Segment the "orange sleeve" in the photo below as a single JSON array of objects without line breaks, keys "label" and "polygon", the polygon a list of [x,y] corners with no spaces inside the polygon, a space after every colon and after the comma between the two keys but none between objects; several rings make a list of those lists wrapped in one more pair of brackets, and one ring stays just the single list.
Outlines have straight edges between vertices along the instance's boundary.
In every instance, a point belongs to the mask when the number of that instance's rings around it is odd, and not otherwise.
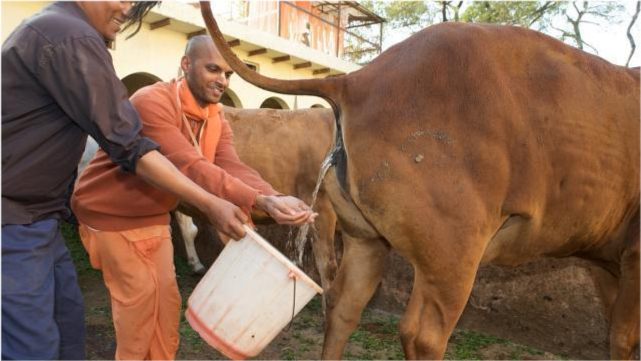
[{"label": "orange sleeve", "polygon": [[220,112],[221,126],[221,136],[216,150],[215,159],[215,163],[240,180],[258,190],[265,195],[283,195],[272,188],[273,187],[263,179],[257,171],[242,162],[238,156],[235,149],[233,139],[233,133],[228,121],[224,117],[223,112]]},{"label": "orange sleeve", "polygon": [[194,147],[181,132],[178,112],[169,90],[165,88],[152,89],[148,88],[135,94],[131,99],[139,113],[143,122],[142,134],[159,143],[161,147],[160,152],[184,174],[205,190],[238,206],[251,210],[255,202],[258,191],[230,174],[220,167],[210,162],[198,153]]}]

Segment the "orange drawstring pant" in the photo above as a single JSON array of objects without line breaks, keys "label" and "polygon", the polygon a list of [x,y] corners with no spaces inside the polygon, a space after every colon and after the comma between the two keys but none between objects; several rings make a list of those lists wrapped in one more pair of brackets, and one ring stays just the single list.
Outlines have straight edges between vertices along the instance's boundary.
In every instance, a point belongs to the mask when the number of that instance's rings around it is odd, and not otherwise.
[{"label": "orange drawstring pant", "polygon": [[173,248],[169,226],[154,226],[118,232],[98,231],[81,224],[79,230],[83,244],[89,255],[92,267],[102,271],[105,284],[111,294],[112,311],[117,343],[115,360],[174,360],[179,344],[179,327],[181,307],[181,299],[177,284],[173,259]]}]

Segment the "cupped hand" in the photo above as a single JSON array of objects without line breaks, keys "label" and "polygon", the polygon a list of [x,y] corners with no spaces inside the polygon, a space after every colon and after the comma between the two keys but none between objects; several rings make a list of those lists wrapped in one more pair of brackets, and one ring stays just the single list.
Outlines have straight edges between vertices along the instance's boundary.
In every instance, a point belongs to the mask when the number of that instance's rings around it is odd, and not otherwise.
[{"label": "cupped hand", "polygon": [[288,196],[268,196],[258,195],[256,201],[256,207],[268,213],[278,224],[299,226],[308,223],[313,223],[318,214],[313,212],[311,208],[304,202],[296,197]]}]

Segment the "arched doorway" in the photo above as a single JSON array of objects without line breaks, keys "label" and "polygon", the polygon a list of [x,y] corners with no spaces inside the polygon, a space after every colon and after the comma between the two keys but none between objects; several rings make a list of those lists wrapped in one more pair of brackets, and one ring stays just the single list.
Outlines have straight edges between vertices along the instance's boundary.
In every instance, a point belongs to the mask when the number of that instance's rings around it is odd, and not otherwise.
[{"label": "arched doorway", "polygon": [[242,109],[243,107],[241,102],[239,98],[236,94],[235,92],[230,89],[227,89],[221,98],[220,103],[221,103],[226,106]]},{"label": "arched doorway", "polygon": [[136,91],[143,87],[154,84],[162,79],[152,74],[143,72],[139,72],[137,73],[133,73],[123,78],[122,81],[125,85],[129,96],[133,95]]},{"label": "arched doorway", "polygon": [[273,109],[289,109],[289,108],[285,102],[281,99],[276,97],[271,97],[267,99],[260,105],[260,108]]}]

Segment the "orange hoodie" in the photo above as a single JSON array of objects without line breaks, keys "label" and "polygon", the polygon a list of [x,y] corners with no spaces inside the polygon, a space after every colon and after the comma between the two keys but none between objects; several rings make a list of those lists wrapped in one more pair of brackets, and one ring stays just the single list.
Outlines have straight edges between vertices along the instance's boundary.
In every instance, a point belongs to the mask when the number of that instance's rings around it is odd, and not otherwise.
[{"label": "orange hoodie", "polygon": [[[210,105],[207,110],[199,107],[185,81],[174,80],[169,83],[160,82],[141,89],[132,96],[131,100],[141,116],[143,124],[142,135],[152,139],[161,145],[160,152],[176,166],[181,172],[210,193],[227,200],[248,211],[254,206],[257,194],[274,195],[279,194],[252,169],[240,161],[233,146],[233,134],[219,104]],[[178,199],[131,174],[124,173],[112,162],[104,151],[99,150],[96,156],[82,174],[72,198],[72,209],[81,223],[102,231],[119,231],[155,225],[169,224],[170,219],[169,212],[177,206]],[[200,140],[203,156],[199,155],[192,142],[186,125],[182,117],[183,112],[195,129],[194,133],[198,139],[198,130],[204,126]]]}]

